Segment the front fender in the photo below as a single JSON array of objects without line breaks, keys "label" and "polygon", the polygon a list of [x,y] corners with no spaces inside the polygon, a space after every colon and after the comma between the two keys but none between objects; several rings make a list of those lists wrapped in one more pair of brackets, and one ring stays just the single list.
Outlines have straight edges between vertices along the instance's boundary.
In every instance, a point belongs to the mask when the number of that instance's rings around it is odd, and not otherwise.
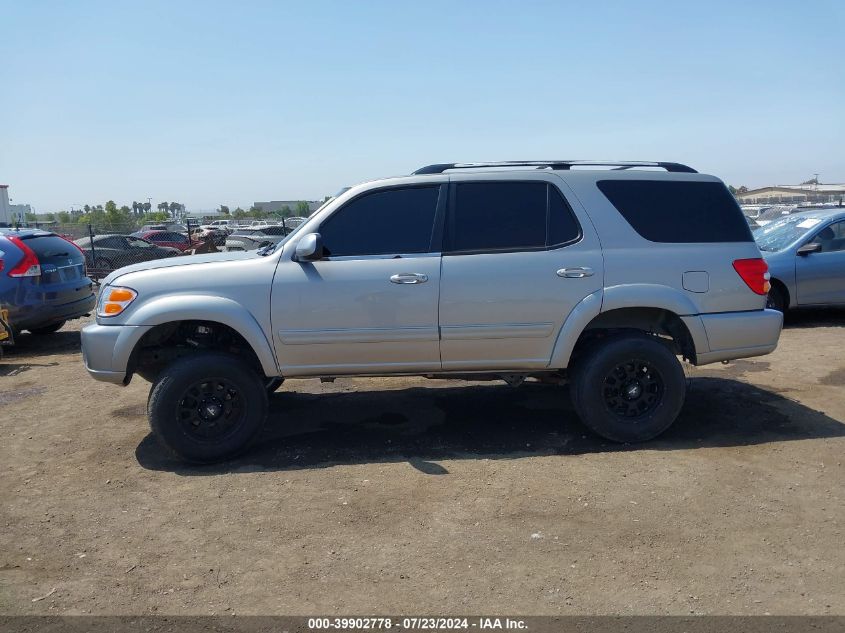
[{"label": "front fender", "polygon": [[277,376],[279,371],[272,348],[263,330],[253,315],[244,306],[231,299],[217,296],[180,294],[176,296],[165,296],[149,300],[136,308],[123,324],[135,326],[154,326],[177,321],[197,320],[217,322],[228,326],[240,334],[253,349],[266,376]]}]

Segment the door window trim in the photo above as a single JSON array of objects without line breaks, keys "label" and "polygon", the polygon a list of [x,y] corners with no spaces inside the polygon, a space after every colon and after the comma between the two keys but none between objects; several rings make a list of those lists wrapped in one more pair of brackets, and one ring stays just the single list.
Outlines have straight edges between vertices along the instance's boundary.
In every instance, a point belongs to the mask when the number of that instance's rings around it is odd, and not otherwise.
[{"label": "door window trim", "polygon": [[398,184],[366,190],[347,200],[327,217],[322,220],[314,232],[321,233],[324,226],[352,203],[366,196],[387,191],[437,187],[438,193],[432,229],[428,250],[423,252],[409,253],[396,252],[379,254],[355,254],[324,257],[317,261],[344,261],[365,259],[387,259],[399,256],[405,258],[417,256],[424,256],[441,253],[443,231],[444,233],[445,210],[448,195],[447,191],[448,183],[444,182],[422,183]]},{"label": "door window trim", "polygon": [[[580,242],[585,235],[581,224],[566,196],[556,184],[544,179],[497,179],[489,178],[487,179],[454,181],[449,183],[449,192],[446,217],[443,228],[443,235],[442,254],[446,256],[523,252],[538,252],[558,250]],[[549,236],[551,207],[550,188],[554,187],[564,203],[565,209],[573,220],[578,231],[575,237],[569,240],[551,245],[527,247],[512,247],[454,250],[453,251],[451,243],[454,233],[454,220],[456,213],[457,186],[461,184],[476,184],[478,183],[519,183],[542,184],[546,185],[546,240]],[[447,225],[450,230],[446,231]]]}]

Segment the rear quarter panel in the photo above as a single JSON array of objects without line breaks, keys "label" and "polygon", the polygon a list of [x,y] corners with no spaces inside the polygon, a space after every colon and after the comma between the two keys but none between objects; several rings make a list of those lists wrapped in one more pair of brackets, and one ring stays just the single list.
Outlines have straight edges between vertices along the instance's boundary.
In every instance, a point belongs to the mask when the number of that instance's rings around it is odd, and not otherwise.
[{"label": "rear quarter panel", "polygon": [[[736,259],[761,257],[755,242],[715,243],[662,243],[649,241],[636,232],[596,185],[597,180],[621,179],[642,180],[644,174],[622,171],[592,172],[571,171],[560,174],[585,208],[597,229],[602,245],[605,263],[605,299],[601,311],[624,307],[627,302],[636,302],[635,295],[640,297],[638,305],[671,308],[660,304],[659,294],[654,292],[654,286],[663,286],[667,291],[662,296],[673,296],[678,309],[685,307],[689,314],[763,309],[765,305],[765,297],[753,293],[735,271],[732,264]],[[647,179],[679,181],[721,182],[718,178],[706,175],[652,172],[647,174]],[[708,287],[706,292],[693,292],[684,288],[683,279],[684,272],[707,272]]]}]

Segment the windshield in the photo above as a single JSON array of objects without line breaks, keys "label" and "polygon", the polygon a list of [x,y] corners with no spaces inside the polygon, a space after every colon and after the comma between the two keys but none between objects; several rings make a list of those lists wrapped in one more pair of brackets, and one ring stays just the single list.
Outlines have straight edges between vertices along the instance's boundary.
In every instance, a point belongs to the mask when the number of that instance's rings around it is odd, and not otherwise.
[{"label": "windshield", "polygon": [[782,250],[809,232],[822,222],[822,219],[800,215],[790,215],[755,230],[753,234],[760,250],[773,252]]}]

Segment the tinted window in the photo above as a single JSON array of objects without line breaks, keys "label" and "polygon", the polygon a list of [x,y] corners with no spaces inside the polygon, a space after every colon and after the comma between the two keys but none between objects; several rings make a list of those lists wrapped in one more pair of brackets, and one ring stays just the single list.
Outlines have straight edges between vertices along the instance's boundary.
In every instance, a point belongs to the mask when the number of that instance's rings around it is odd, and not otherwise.
[{"label": "tinted window", "polygon": [[580,233],[578,224],[557,188],[544,182],[471,182],[454,185],[455,197],[447,228],[447,241],[452,251],[516,250],[530,248],[544,248],[565,243],[577,239]]},{"label": "tinted window", "polygon": [[320,229],[325,253],[330,256],[359,255],[369,255],[430,252],[439,187],[431,186],[382,190],[366,194],[351,201],[325,221]]},{"label": "tinted window", "polygon": [[83,259],[82,255],[79,250],[67,241],[55,235],[38,235],[36,236],[23,237],[22,240],[35,254],[41,263],[54,263],[60,266],[78,262]]},{"label": "tinted window", "polygon": [[98,247],[121,249],[126,248],[126,242],[122,237],[116,236],[108,236],[100,238],[95,238],[95,248]]},{"label": "tinted window", "polygon": [[655,242],[685,243],[706,242],[747,242],[753,240],[750,230],[734,198],[723,184],[711,182],[657,181],[653,180],[606,180],[597,182],[598,187],[634,229],[638,233],[646,239]]},{"label": "tinted window", "polygon": [[265,235],[284,235],[285,231],[284,227],[279,226],[277,227],[268,227],[262,230]]}]

